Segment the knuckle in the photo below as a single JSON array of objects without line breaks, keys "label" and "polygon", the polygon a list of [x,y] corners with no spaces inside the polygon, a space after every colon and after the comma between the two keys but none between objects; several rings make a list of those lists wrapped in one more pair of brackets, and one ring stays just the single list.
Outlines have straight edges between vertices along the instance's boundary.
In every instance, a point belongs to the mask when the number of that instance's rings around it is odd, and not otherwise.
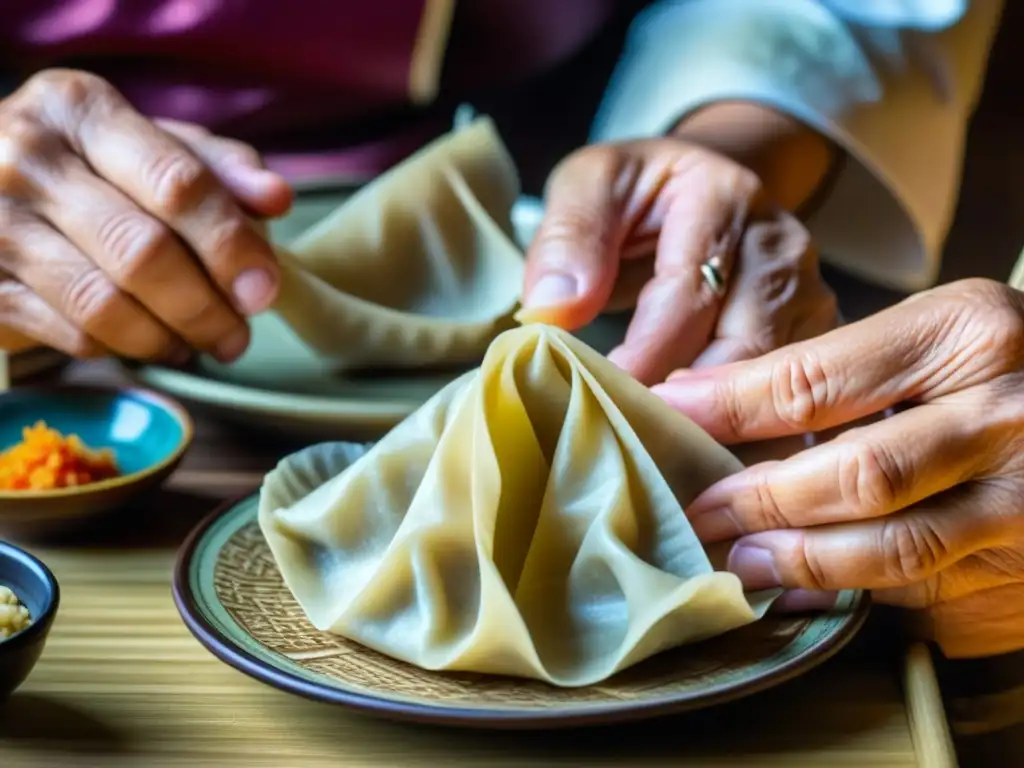
[{"label": "knuckle", "polygon": [[876,517],[886,514],[898,505],[904,483],[901,468],[893,455],[882,447],[853,439],[838,445],[841,449],[838,465],[838,482],[842,501],[848,508],[857,510],[868,517]]},{"label": "knuckle", "polygon": [[125,299],[118,289],[106,277],[99,269],[91,269],[81,273],[67,283],[64,293],[63,306],[70,319],[86,331],[91,333],[99,329],[115,326],[117,322],[124,314]]},{"label": "knuckle", "polygon": [[[560,204],[557,214],[548,217],[542,224],[536,235],[537,243],[549,246],[553,244],[572,244],[578,241],[582,233],[590,237],[600,234],[595,228],[594,216],[591,212],[572,202]],[[562,249],[552,250],[545,249],[545,253],[560,253]]]},{"label": "knuckle", "polygon": [[230,256],[241,253],[251,237],[251,229],[245,220],[239,216],[228,216],[210,228],[209,233],[205,238],[204,249],[215,258],[215,263],[209,266],[216,266],[220,264],[230,265]]},{"label": "knuckle", "polygon": [[918,517],[905,516],[885,519],[880,531],[879,551],[882,556],[887,575],[892,582],[900,584],[909,584],[923,581],[939,571],[948,558],[948,550],[934,530]]},{"label": "knuckle", "polygon": [[126,210],[113,214],[104,221],[99,230],[98,237],[102,247],[112,260],[111,273],[117,284],[132,292],[154,275],[154,266],[175,244],[175,237],[169,229],[134,211]]},{"label": "knuckle", "polygon": [[748,422],[744,400],[736,385],[729,380],[722,380],[715,384],[716,391],[714,399],[715,406],[719,412],[717,421],[723,422],[729,436],[733,439],[737,439],[744,434],[745,427]]},{"label": "knuckle", "polygon": [[940,325],[947,355],[954,357],[969,356],[971,368],[977,372],[984,371],[992,377],[1021,369],[1021,362],[1024,358],[1024,295],[1005,285],[986,279],[976,278],[959,282],[953,295],[952,308],[945,323]]},{"label": "knuckle", "polygon": [[17,114],[5,118],[2,133],[0,137],[2,149],[0,153],[0,161],[5,165],[12,162],[16,164],[24,159],[39,156],[44,152],[53,148],[55,141],[51,133],[38,121],[26,115]]},{"label": "knuckle", "polygon": [[819,415],[831,405],[834,398],[833,389],[828,376],[818,357],[809,351],[797,354],[785,354],[772,371],[771,384],[772,405],[778,419],[791,428],[805,432],[813,431],[819,419]]},{"label": "knuckle", "polygon": [[153,203],[158,214],[170,218],[175,218],[188,212],[196,207],[211,187],[211,177],[204,165],[194,157],[183,151],[159,155],[150,162],[144,173],[149,182],[153,197]]},{"label": "knuckle", "polygon": [[615,231],[596,219],[593,212],[573,202],[560,204],[557,211],[546,217],[537,232],[529,250],[531,266],[570,270],[593,264],[601,256],[610,252],[615,245]]},{"label": "knuckle", "polygon": [[45,109],[49,107],[57,106],[74,114],[80,114],[89,110],[100,100],[112,92],[112,86],[103,79],[90,73],[77,70],[54,68],[37,73],[26,84],[25,90],[26,96],[31,103],[40,105]]},{"label": "knuckle", "polygon": [[753,530],[762,531],[787,529],[793,527],[789,518],[778,503],[773,489],[766,472],[759,472],[754,481],[753,488],[753,502],[752,519],[748,521]]},{"label": "knuckle", "polygon": [[61,150],[59,138],[34,119],[25,115],[16,114],[4,117],[2,131],[0,131],[0,194],[13,198],[23,197],[33,185],[33,169],[54,158]]},{"label": "knuckle", "polygon": [[810,537],[804,536],[796,555],[795,573],[800,586],[814,590],[830,590],[836,587],[835,579],[831,575],[832,571],[826,560],[821,557],[819,550],[814,544]]}]

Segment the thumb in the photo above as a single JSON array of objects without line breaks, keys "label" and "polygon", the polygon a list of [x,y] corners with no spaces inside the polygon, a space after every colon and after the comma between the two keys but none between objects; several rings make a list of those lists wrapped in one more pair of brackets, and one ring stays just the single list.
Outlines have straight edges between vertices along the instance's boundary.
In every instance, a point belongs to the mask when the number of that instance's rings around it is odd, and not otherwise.
[{"label": "thumb", "polygon": [[231,192],[243,206],[258,217],[280,217],[291,208],[293,193],[287,181],[280,175],[266,169],[258,152],[250,146],[241,142],[213,135],[200,126],[173,120],[157,120],[159,127],[186,145],[213,173],[227,190]]},{"label": "thumb", "polygon": [[572,331],[590,323],[605,309],[611,297],[618,274],[620,249],[627,233],[623,214],[630,190],[624,182],[633,167],[627,155],[616,147],[593,146],[572,154],[556,168],[548,183],[544,217],[528,250],[521,310],[516,318],[523,322],[546,322]]}]

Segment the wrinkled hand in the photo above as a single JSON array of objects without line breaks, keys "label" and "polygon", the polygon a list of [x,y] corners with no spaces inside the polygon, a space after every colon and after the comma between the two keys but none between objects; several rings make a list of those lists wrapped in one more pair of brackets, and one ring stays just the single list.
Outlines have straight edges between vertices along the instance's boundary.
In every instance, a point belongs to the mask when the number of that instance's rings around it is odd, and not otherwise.
[{"label": "wrinkled hand", "polygon": [[151,122],[134,110],[112,86],[95,76],[75,71],[51,70],[36,75],[0,104],[0,325],[81,358],[111,351],[131,358],[179,360],[196,348],[227,362],[244,352],[250,336],[245,318],[266,308],[275,297],[279,272],[270,247],[250,225],[248,217],[278,215],[289,208],[292,194],[281,177],[262,169],[256,153],[247,146],[212,136],[198,127],[174,122]]},{"label": "wrinkled hand", "polygon": [[[555,170],[548,183],[545,216],[530,247],[524,290],[524,319],[547,322],[575,331],[605,312],[636,306],[624,343],[610,354],[610,358],[645,384],[659,383],[673,369],[746,359],[831,329],[837,322],[835,298],[819,277],[817,256],[803,227],[796,219],[775,209],[765,198],[760,181],[752,172],[724,157],[678,139],[668,138],[586,147],[569,156]],[[722,261],[729,285],[729,293],[721,299],[703,281],[700,265],[715,255]]]},{"label": "wrinkled hand", "polygon": [[878,315],[752,361],[675,375],[655,391],[722,442],[732,444],[830,429],[896,406],[907,406],[891,417],[852,430],[784,461],[755,465],[710,487],[686,510],[699,536],[707,542],[735,539],[728,564],[751,589],[779,585],[796,590],[785,599],[793,607],[830,606],[836,589],[869,588],[878,602],[914,609],[923,626],[950,656],[993,654],[1024,647],[1024,393],[1024,294],[989,281],[967,280],[922,293]]}]

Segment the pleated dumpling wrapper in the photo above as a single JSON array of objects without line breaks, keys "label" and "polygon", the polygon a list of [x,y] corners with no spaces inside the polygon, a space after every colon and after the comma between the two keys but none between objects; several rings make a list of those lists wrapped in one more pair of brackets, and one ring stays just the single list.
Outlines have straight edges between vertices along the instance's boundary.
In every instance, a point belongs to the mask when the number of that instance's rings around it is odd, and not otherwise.
[{"label": "pleated dumpling wrapper", "polygon": [[273,310],[305,345],[329,362],[331,370],[383,367],[400,368],[478,362],[494,337],[509,326],[520,295],[524,266],[523,255],[511,238],[511,209],[520,191],[517,171],[490,118],[480,118],[467,126],[443,136],[375,180],[277,254],[282,266],[281,288]]},{"label": "pleated dumpling wrapper", "polygon": [[318,446],[286,459],[264,479],[258,521],[288,587],[314,625],[421,668],[513,675],[567,687],[593,684],[662,650],[720,634],[759,619],[777,592],[745,594],[736,576],[715,570],[684,515],[683,507],[710,484],[742,468],[738,460],[697,427],[584,343],[564,332],[538,323],[507,331],[492,342],[481,367],[454,381],[371,448],[340,443]]}]

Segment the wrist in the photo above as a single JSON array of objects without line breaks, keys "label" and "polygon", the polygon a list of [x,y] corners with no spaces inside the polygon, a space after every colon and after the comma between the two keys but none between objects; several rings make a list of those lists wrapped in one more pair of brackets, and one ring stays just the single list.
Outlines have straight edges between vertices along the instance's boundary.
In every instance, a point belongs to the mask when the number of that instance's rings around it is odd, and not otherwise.
[{"label": "wrist", "polygon": [[792,117],[761,104],[737,101],[712,103],[683,118],[671,131],[671,135],[721,154],[748,168],[758,175],[769,197],[788,210],[795,211],[805,206],[828,180],[841,155],[837,147],[826,137]]}]

